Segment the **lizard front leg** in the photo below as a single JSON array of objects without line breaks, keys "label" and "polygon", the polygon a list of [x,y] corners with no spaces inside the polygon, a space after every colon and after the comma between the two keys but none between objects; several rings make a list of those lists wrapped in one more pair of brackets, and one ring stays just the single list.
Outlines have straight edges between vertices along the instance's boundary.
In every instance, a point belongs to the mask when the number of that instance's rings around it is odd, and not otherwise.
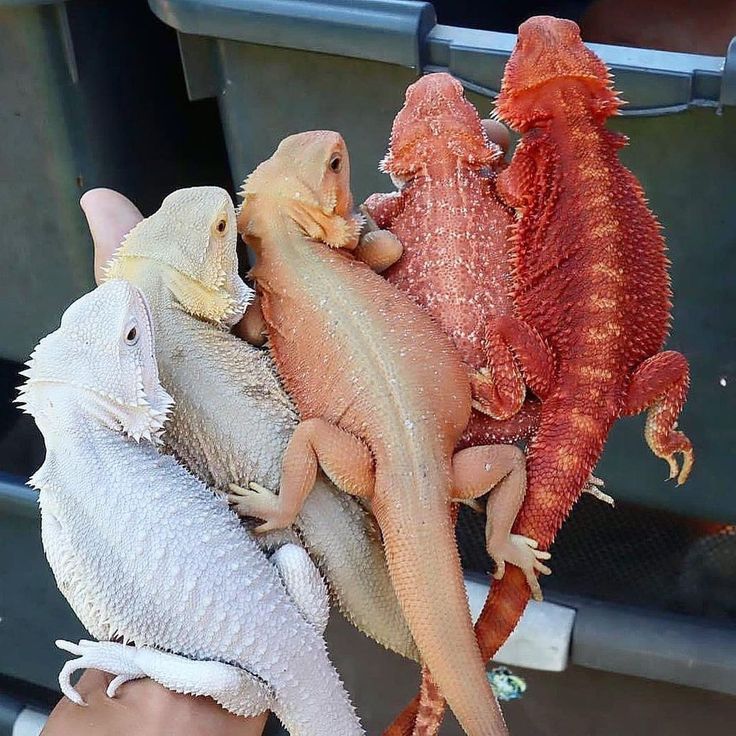
[{"label": "lizard front leg", "polygon": [[370,267],[375,273],[381,273],[399,260],[403,252],[403,246],[397,237],[386,229],[380,228],[364,204],[359,210],[365,219],[365,222],[359,243],[354,252],[356,256]]},{"label": "lizard front leg", "polygon": [[267,340],[267,327],[260,304],[260,297],[257,293],[248,305],[242,318],[238,323],[235,329],[236,334],[247,342],[257,347],[263,346]]},{"label": "lizard front leg", "polygon": [[113,642],[99,642],[82,640],[77,644],[61,640],[55,643],[59,648],[74,654],[77,658],[66,663],[60,672],[59,681],[62,692],[74,703],[81,705],[86,704],[70,682],[71,675],[80,669],[92,668],[101,670],[115,675],[107,690],[108,697],[113,698],[122,684],[131,680],[149,677],[173,692],[211,697],[233,714],[249,717],[259,715],[273,706],[273,694],[264,682],[241,668],[215,661],[191,660],[185,657],[146,647],[135,647]]},{"label": "lizard front leg", "polygon": [[494,578],[499,579],[504,575],[506,562],[516,565],[523,571],[535,599],[541,600],[542,595],[536,573],[551,574],[550,570],[542,561],[550,558],[549,552],[537,550],[537,542],[521,535],[511,534],[511,530],[526,493],[526,480],[525,457],[521,450],[513,446],[476,446],[457,452],[453,458],[454,499],[476,498],[490,490],[486,506],[486,547],[496,566]]},{"label": "lizard front leg", "polygon": [[519,411],[524,401],[527,385],[539,399],[543,400],[549,392],[554,372],[554,357],[550,349],[536,330],[524,322],[511,316],[499,316],[486,326],[486,348],[490,369],[479,371],[471,375],[471,387],[474,399],[474,408],[499,420],[507,419]]},{"label": "lizard front leg", "polygon": [[[677,485],[683,484],[688,478],[694,459],[692,444],[685,434],[676,430],[677,419],[685,402],[689,386],[689,367],[685,357],[676,351],[666,351],[654,355],[643,362],[634,373],[628,388],[624,409],[624,415],[632,415],[648,409],[644,435],[653,454],[667,461],[670,469],[670,478],[677,478]],[[682,454],[682,468],[678,467],[677,454]]]},{"label": "lizard front leg", "polygon": [[251,482],[249,489],[244,489],[234,484],[230,485],[230,501],[238,506],[238,514],[261,518],[265,522],[254,530],[261,532],[288,527],[293,523],[316,480],[319,466],[334,484],[350,494],[370,498],[373,494],[375,479],[373,458],[367,446],[355,436],[322,419],[315,418],[302,421],[293,433],[283,457],[280,490],[278,496]]}]

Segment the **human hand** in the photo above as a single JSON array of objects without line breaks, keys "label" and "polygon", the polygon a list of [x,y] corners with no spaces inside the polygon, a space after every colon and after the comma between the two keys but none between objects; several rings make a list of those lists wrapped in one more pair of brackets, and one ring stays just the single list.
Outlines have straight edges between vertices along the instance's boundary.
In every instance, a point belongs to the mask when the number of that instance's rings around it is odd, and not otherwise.
[{"label": "human hand", "polygon": [[86,670],[75,687],[86,703],[86,707],[79,706],[64,698],[56,706],[42,732],[43,736],[161,736],[167,734],[182,736],[261,736],[266,722],[267,714],[248,719],[231,714],[210,698],[181,695],[168,690],[150,679],[130,681],[121,687],[114,698],[107,697],[106,689],[114,676],[95,670]]}]

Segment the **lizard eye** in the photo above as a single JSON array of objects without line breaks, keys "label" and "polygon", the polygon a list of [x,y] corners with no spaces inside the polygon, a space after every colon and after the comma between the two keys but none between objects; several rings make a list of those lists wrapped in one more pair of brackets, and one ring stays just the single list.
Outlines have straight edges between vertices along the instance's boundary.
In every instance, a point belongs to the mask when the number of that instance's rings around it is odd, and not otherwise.
[{"label": "lizard eye", "polygon": [[127,329],[125,337],[125,343],[130,346],[134,346],[138,343],[140,335],[139,331],[135,323],[132,323]]},{"label": "lizard eye", "polygon": [[340,172],[342,165],[342,157],[338,154],[334,154],[330,160],[329,164],[329,168],[336,173]]},{"label": "lizard eye", "polygon": [[216,231],[221,234],[225,232],[227,225],[227,221],[223,218],[218,221],[216,225]]}]

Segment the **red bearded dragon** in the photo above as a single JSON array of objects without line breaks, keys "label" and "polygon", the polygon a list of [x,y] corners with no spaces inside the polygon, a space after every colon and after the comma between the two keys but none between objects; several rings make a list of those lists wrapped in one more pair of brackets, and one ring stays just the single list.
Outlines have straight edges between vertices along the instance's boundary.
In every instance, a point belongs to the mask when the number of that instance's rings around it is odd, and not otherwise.
[{"label": "red bearded dragon", "polygon": [[[491,318],[486,325],[492,380],[495,366],[514,361],[528,388],[541,400],[541,417],[528,448],[527,469],[530,486],[512,531],[538,540],[541,549],[548,549],[590,477],[614,420],[648,410],[645,437],[654,454],[668,461],[671,477],[683,484],[693,465],[693,449],[686,436],[674,428],[690,385],[687,359],[674,351],[660,352],[670,326],[671,292],[663,237],[636,178],[617,158],[626,138],[606,129],[605,122],[622,104],[612,89],[606,66],[583,45],[575,23],[541,16],[521,25],[517,45],[507,65],[497,107],[500,116],[523,135],[510,167],[498,174],[498,194],[519,212],[508,245],[512,270],[510,284],[511,310]],[[510,567],[495,585],[475,627],[483,657],[489,659],[512,632],[530,598],[530,589],[522,569]],[[445,708],[438,688],[425,676],[420,696],[399,717],[386,734],[435,734]],[[380,226],[394,230],[391,220],[404,193],[374,209]],[[477,298],[475,293],[460,293],[460,303]],[[491,275],[488,288],[496,288]]]}]

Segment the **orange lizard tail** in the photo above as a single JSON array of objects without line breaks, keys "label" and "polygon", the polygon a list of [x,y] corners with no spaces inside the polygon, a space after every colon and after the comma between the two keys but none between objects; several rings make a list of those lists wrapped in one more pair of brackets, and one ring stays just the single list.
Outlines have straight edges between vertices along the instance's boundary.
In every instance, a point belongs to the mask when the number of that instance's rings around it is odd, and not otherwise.
[{"label": "orange lizard tail", "polygon": [[[547,409],[539,428],[529,447],[527,469],[529,484],[525,499],[514,526],[514,532],[536,539],[541,549],[548,549],[578,498],[598,459],[613,419],[603,410],[591,411],[588,432],[581,432],[581,416],[574,406],[555,395],[547,400]],[[504,577],[494,583],[475,627],[478,642],[484,661],[491,659],[515,628],[531,596],[531,592],[521,569],[507,564]],[[425,670],[420,694],[384,732],[384,736],[432,736],[436,734],[444,714],[444,700],[435,685],[424,682],[430,674]],[[420,722],[419,713],[427,715]]]},{"label": "orange lizard tail", "polygon": [[[487,661],[491,659],[515,628],[530,598],[530,590],[523,573],[519,568],[509,565],[502,580],[494,582],[475,628],[483,659]],[[384,736],[436,736],[443,719],[446,706],[444,698],[425,667],[422,673],[422,682],[420,695],[416,696],[384,732]]]}]

